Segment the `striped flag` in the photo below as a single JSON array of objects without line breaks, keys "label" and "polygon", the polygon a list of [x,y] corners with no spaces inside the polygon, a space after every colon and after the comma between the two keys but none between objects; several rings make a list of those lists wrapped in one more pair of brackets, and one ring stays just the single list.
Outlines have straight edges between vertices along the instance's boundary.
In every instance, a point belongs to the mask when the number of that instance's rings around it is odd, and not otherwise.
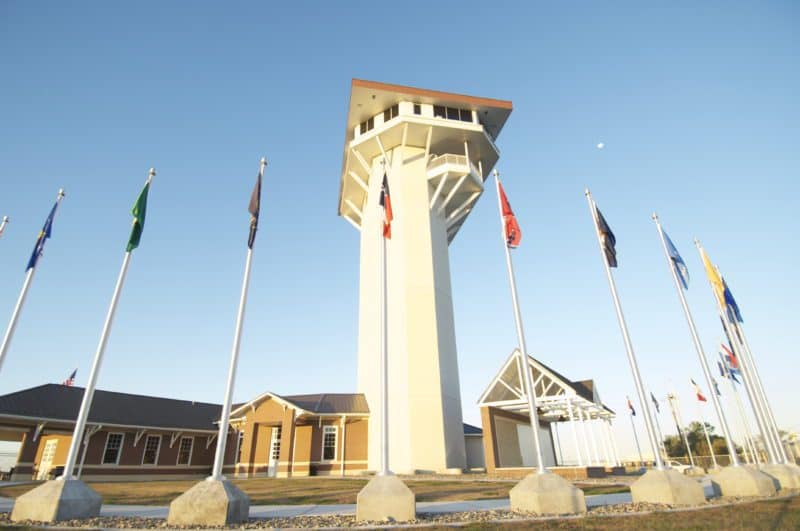
[{"label": "striped flag", "polygon": [[501,184],[498,179],[498,188],[501,204],[501,212],[504,223],[504,234],[506,239],[506,243],[509,248],[517,248],[521,242],[521,238],[522,236],[520,227]]},{"label": "striped flag", "polygon": [[692,379],[690,379],[692,385],[693,385],[696,395],[698,401],[707,402],[707,399],[706,399],[697,383]]},{"label": "striped flag", "polygon": [[626,396],[627,401],[627,405],[632,416],[636,416],[636,412],[632,403],[629,397]]},{"label": "striped flag", "polygon": [[73,386],[74,384],[77,372],[77,368],[76,368],[67,379],[62,382],[62,385],[69,387]]},{"label": "striped flag", "polygon": [[393,214],[392,210],[390,192],[386,173],[384,173],[380,197],[380,203],[383,213],[383,236],[387,239],[391,239],[391,223],[393,219]]}]

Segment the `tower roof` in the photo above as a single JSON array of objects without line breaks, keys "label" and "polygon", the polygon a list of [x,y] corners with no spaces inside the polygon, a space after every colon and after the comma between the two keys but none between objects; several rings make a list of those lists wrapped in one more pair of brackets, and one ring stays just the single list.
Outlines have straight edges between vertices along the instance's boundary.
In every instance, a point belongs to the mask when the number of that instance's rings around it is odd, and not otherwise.
[{"label": "tower roof", "polygon": [[477,111],[485,128],[496,138],[513,109],[511,101],[465,95],[359,79],[352,79],[350,100],[346,128],[346,142],[352,141],[352,131],[355,126],[386,108],[403,100],[413,100],[420,103],[462,107]]}]

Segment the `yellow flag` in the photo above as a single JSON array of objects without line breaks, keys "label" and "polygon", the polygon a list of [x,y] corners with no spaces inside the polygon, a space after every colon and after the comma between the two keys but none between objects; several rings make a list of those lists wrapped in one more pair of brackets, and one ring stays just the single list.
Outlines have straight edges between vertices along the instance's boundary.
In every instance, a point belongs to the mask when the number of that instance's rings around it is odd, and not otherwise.
[{"label": "yellow flag", "polygon": [[714,292],[721,306],[725,306],[724,287],[723,282],[718,272],[703,249],[701,247],[700,251],[702,260],[704,264],[707,276],[712,286]]}]

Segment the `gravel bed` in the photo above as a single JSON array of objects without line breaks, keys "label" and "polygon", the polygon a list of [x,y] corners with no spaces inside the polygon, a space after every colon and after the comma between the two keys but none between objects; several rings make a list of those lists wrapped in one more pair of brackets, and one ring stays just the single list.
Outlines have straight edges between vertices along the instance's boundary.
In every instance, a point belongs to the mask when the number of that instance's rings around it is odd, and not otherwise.
[{"label": "gravel bed", "polygon": [[[529,513],[500,510],[487,510],[434,514],[420,514],[416,520],[405,522],[356,522],[354,515],[301,516],[280,518],[254,518],[243,524],[228,527],[228,529],[276,529],[297,528],[336,529],[358,527],[364,528],[445,525],[454,526],[487,522],[549,520],[561,518],[581,518],[581,516],[552,516],[544,517]],[[799,494],[777,495],[766,497],[732,498],[713,498],[700,505],[694,506],[674,506],[666,504],[640,503],[617,504],[590,508],[587,516],[611,517],[659,512],[697,510],[755,501],[786,498]],[[89,519],[64,521],[55,526],[45,526],[56,528],[124,529],[172,529],[163,518],[128,517],[99,517]],[[36,522],[10,522],[8,513],[0,513],[0,527],[15,526],[25,527],[36,526]]]}]

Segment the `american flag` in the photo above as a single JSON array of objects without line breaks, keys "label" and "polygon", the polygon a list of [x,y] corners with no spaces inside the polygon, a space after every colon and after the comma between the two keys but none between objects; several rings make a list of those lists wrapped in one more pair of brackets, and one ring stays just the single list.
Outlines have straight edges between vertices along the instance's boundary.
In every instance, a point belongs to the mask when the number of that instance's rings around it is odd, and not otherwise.
[{"label": "american flag", "polygon": [[393,215],[387,174],[384,173],[380,197],[380,205],[383,211],[383,236],[387,239],[391,239],[391,224],[393,219]]},{"label": "american flag", "polygon": [[77,372],[76,368],[67,379],[62,382],[62,385],[70,387],[74,385],[75,380]]}]

